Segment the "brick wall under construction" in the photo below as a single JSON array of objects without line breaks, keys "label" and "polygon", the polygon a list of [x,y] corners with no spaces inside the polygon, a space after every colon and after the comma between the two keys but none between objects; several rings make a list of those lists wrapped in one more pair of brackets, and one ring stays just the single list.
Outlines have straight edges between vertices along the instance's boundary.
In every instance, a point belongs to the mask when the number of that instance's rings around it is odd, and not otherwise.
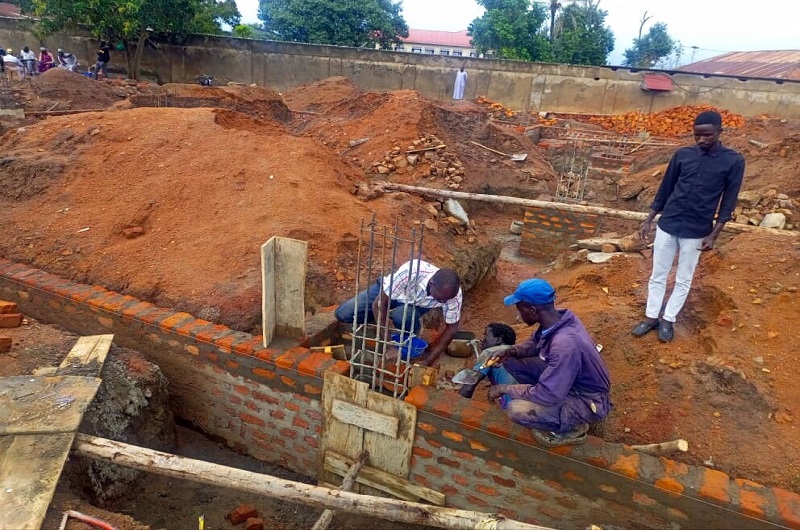
[{"label": "brick wall under construction", "polygon": [[519,248],[520,254],[546,259],[551,259],[557,254],[567,248],[578,240],[592,237],[598,233],[600,222],[600,216],[596,214],[561,211],[553,208],[542,208],[536,207],[525,210],[524,225]]},{"label": "brick wall under construction", "polygon": [[[414,386],[406,400],[419,409],[409,479],[447,494],[447,506],[506,514],[518,520],[560,528],[584,528],[592,524],[642,528],[800,529],[800,496],[788,491],[730,477],[724,472],[633,452],[630,448],[591,437],[584,446],[544,449],[537,445],[529,431],[511,423],[498,408],[489,403],[457,399],[453,392]],[[327,369],[346,374],[349,365],[301,347],[280,350],[263,348],[262,339],[95,286],[78,284],[27,266],[0,259],[0,298],[16,302],[25,314],[81,334],[114,333],[116,344],[138,350],[159,366],[168,379],[176,414],[236,449],[312,477],[317,474],[318,442],[324,420],[321,407],[322,375]],[[588,231],[591,221],[569,214],[570,220]]]}]

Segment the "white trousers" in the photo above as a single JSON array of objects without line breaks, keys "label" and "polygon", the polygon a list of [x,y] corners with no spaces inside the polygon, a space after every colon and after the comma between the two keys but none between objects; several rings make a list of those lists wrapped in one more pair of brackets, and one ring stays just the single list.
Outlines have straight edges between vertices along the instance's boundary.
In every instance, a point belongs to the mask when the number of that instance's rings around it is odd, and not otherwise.
[{"label": "white trousers", "polygon": [[667,233],[657,227],[653,249],[653,267],[651,276],[649,281],[646,314],[647,318],[658,318],[665,294],[668,276],[672,268],[676,252],[678,255],[678,262],[675,280],[675,284],[664,311],[663,319],[674,323],[678,314],[682,308],[690,290],[695,270],[701,254],[700,249],[702,238],[696,239],[678,238]]}]

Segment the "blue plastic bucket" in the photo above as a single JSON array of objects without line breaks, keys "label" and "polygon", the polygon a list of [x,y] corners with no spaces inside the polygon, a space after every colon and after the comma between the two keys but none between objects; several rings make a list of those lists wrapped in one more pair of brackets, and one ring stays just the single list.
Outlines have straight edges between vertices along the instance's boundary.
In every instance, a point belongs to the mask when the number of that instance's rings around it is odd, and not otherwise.
[{"label": "blue plastic bucket", "polygon": [[425,350],[428,346],[428,343],[423,339],[416,337],[409,339],[404,337],[402,340],[400,334],[392,334],[391,337],[392,341],[400,343],[401,358],[405,359],[409,358],[409,352],[411,361],[412,360],[422,355]]}]

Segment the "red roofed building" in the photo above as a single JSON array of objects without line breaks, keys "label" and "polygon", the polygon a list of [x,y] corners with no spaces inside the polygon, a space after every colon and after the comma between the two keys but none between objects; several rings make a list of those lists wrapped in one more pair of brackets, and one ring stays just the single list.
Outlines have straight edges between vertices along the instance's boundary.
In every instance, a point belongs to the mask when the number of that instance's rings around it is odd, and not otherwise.
[{"label": "red roofed building", "polygon": [[403,40],[402,44],[396,45],[394,50],[415,53],[462,57],[478,57],[477,51],[471,44],[471,39],[467,34],[467,30],[452,32],[431,30],[409,29],[409,36]]},{"label": "red roofed building", "polygon": [[8,3],[0,2],[0,17],[11,18],[26,18],[21,15],[19,7],[13,4]]}]

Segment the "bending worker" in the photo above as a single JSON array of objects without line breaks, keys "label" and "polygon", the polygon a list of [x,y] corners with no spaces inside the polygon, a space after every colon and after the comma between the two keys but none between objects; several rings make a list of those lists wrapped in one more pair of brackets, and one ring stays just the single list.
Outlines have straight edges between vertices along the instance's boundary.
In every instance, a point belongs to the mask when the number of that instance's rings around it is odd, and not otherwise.
[{"label": "bending worker", "polygon": [[493,354],[491,361],[501,362],[503,366],[492,369],[505,371],[513,378],[511,383],[493,385],[489,390],[489,400],[499,400],[501,406],[512,421],[530,429],[538,442],[545,446],[576,445],[585,442],[589,424],[603,419],[613,407],[610,401],[610,380],[607,368],[588,332],[576,315],[568,310],[554,308],[555,291],[549,283],[541,279],[530,279],[522,282],[513,294],[504,299],[505,305],[515,305],[522,320],[529,325],[539,324],[534,334],[526,341]]},{"label": "bending worker", "polygon": [[[377,280],[367,289],[339,306],[335,311],[336,319],[344,323],[362,322],[375,324],[377,315],[388,315],[396,328],[403,331],[412,331],[416,334],[421,329],[420,317],[434,308],[442,308],[446,326],[439,339],[427,356],[420,364],[432,366],[446,349],[458,330],[460,320],[463,297],[458,274],[452,269],[440,269],[423,260],[412,260],[401,265],[394,273]],[[356,316],[356,304],[359,308]]]}]

